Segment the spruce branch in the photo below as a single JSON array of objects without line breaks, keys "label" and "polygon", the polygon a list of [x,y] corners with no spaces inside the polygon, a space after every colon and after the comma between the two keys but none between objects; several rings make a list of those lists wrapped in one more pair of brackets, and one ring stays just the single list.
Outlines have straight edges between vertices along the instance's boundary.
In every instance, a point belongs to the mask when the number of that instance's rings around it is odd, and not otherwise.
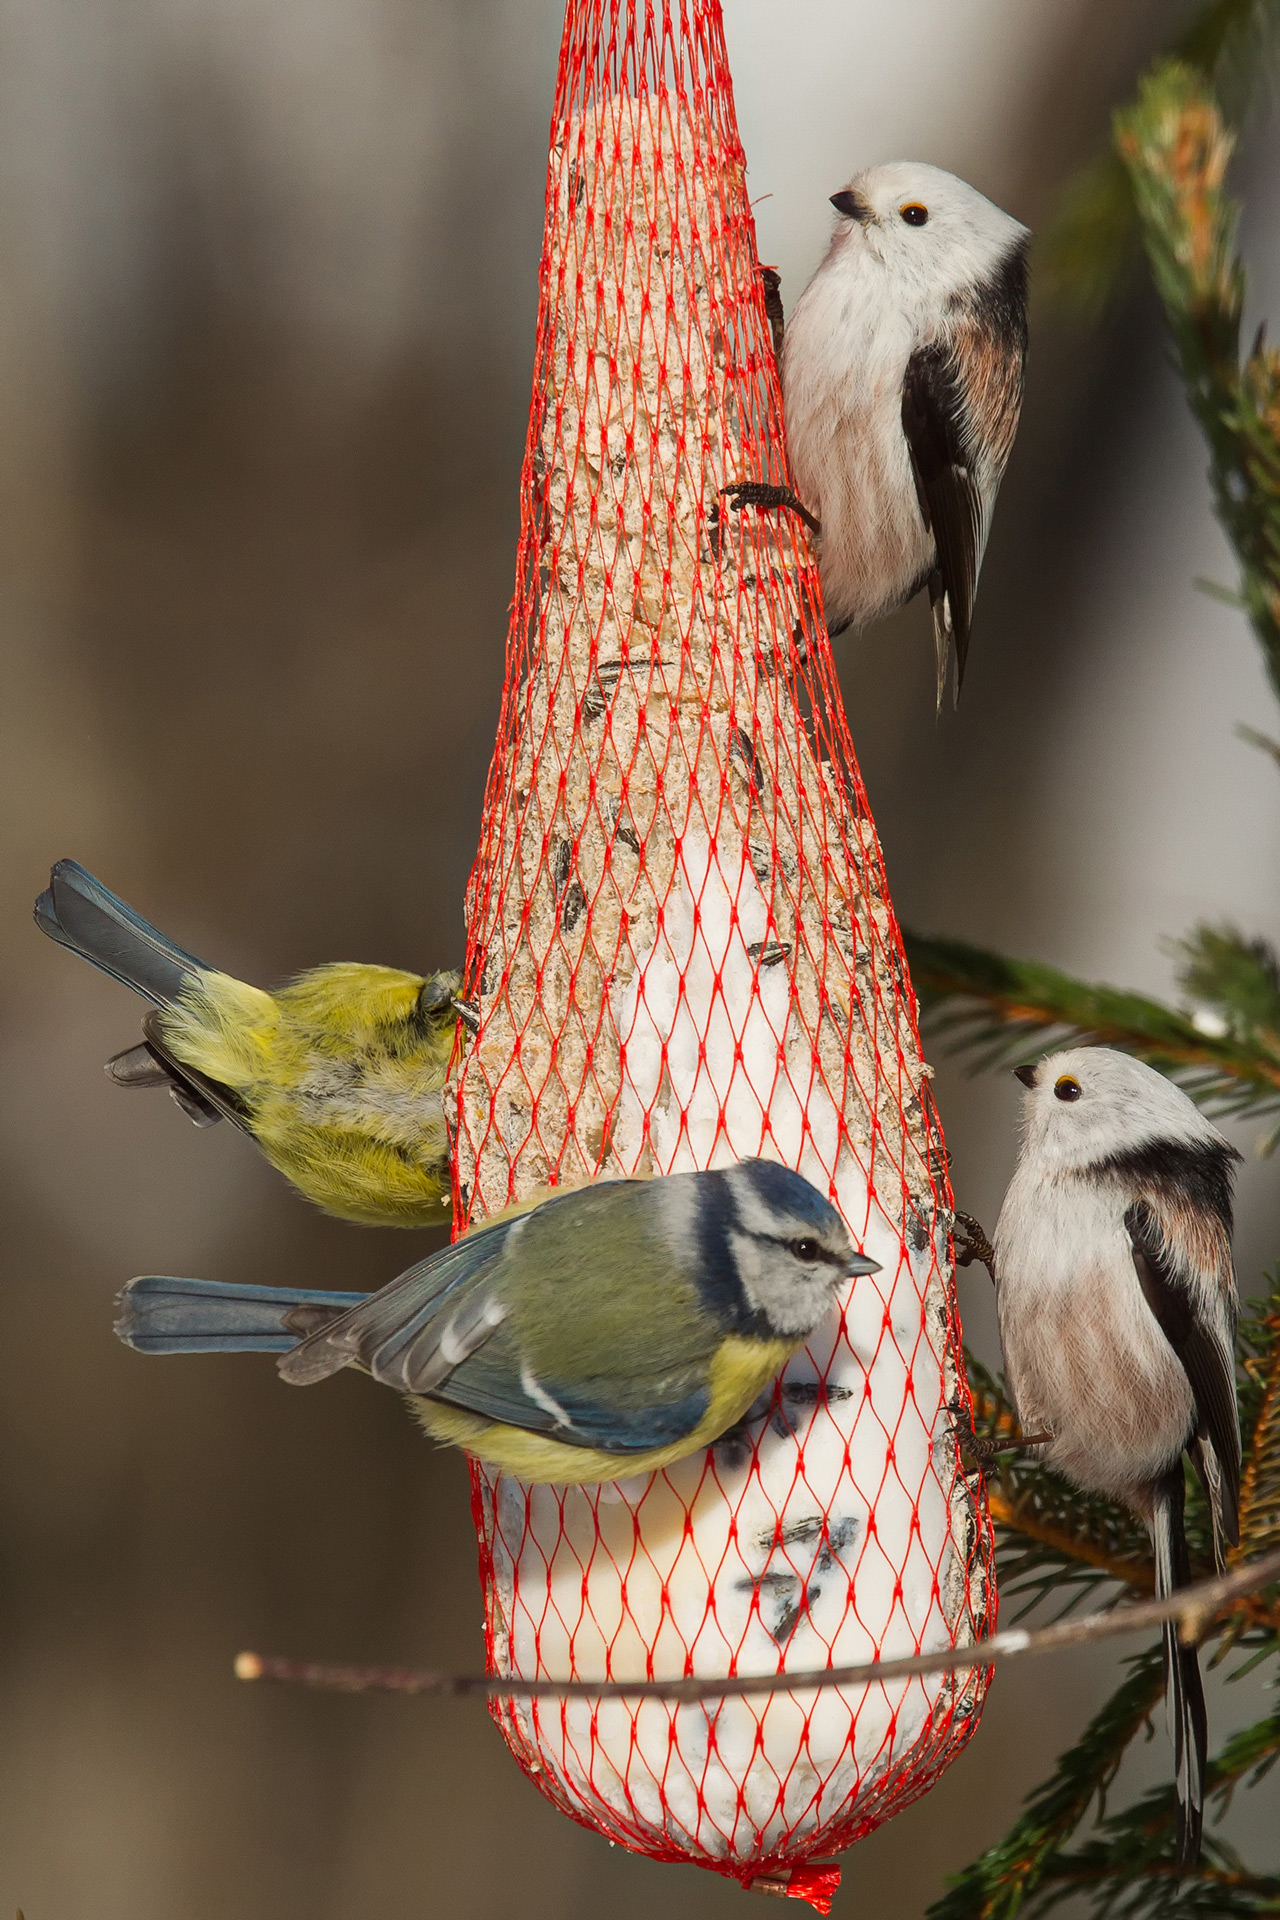
[{"label": "spruce branch", "polygon": [[1248,1557],[1280,1544],[1280,1268],[1270,1276],[1270,1291],[1243,1321],[1238,1335],[1243,1357],[1243,1378],[1240,1388],[1242,1426],[1247,1439],[1240,1500],[1241,1557]]},{"label": "spruce branch", "polygon": [[1280,1065],[1280,957],[1265,939],[1251,939],[1229,925],[1215,928],[1200,922],[1186,938],[1168,943],[1168,950],[1178,962],[1178,983],[1192,1002],[1218,1016],[1228,1030],[1274,1058]]},{"label": "spruce branch", "polygon": [[1129,1659],[1126,1679],[1091,1721],[1079,1741],[1060,1757],[1052,1775],[1029,1796],[1025,1810],[1007,1834],[952,1880],[947,1893],[928,1910],[927,1920],[1009,1920],[1026,1910],[1026,1901],[1041,1885],[1061,1848],[1097,1801],[1100,1806],[1133,1738],[1149,1724],[1149,1717],[1164,1695],[1163,1654],[1157,1645]]},{"label": "spruce branch", "polygon": [[[1266,754],[1280,768],[1280,742],[1244,723],[1238,723],[1234,729],[1237,737]],[[1233,597],[1238,604],[1238,596]]]},{"label": "spruce branch", "polygon": [[[1240,1502],[1240,1546],[1232,1559],[1252,1556],[1280,1543],[1280,1272],[1278,1268],[1269,1278],[1269,1290],[1242,1320],[1237,1340],[1242,1357],[1239,1395],[1241,1426],[1244,1442]],[[1240,1644],[1250,1647],[1253,1655],[1231,1677],[1250,1671],[1259,1661],[1280,1653],[1280,1590],[1258,1592],[1234,1613],[1215,1658],[1215,1664]]]},{"label": "spruce branch", "polygon": [[928,1030],[953,1050],[973,1055],[973,1070],[1035,1058],[1053,1046],[1095,1041],[1128,1051],[1177,1081],[1198,1104],[1219,1115],[1258,1117],[1280,1113],[1280,1057],[1254,1032],[1207,1033],[1189,1016],[1145,996],[1079,980],[1041,962],[1013,959],[957,941],[903,934],[912,978]]},{"label": "spruce branch", "polygon": [[[1171,1862],[1177,1819],[1176,1795],[1171,1784],[1149,1791],[1132,1806],[1099,1821],[1098,1836],[1069,1853],[1060,1853],[1046,1861],[1042,1882],[1048,1893],[1033,1910],[1042,1914],[1075,1892],[1090,1891],[1097,1920],[1158,1920],[1187,1914],[1246,1915],[1280,1912],[1280,1877],[1248,1873],[1235,1851],[1219,1838],[1206,1836],[1204,1858],[1197,1869],[1177,1871]],[[1238,1785],[1255,1786],[1280,1759],[1280,1713],[1275,1713],[1231,1737],[1209,1765],[1205,1799],[1220,1819]]]},{"label": "spruce branch", "polygon": [[[1136,252],[1137,219],[1129,174],[1113,148],[1106,149],[1069,179],[1059,198],[1058,209],[1036,248],[1037,278],[1059,299],[1096,316],[1110,301]],[[1260,91],[1264,90],[1280,49],[1280,0],[1210,0],[1162,57],[1183,62],[1215,93],[1231,128],[1241,127]]]},{"label": "spruce branch", "polygon": [[[1163,1691],[1162,1651],[1154,1645],[1130,1661],[1127,1679],[1029,1801],[1009,1833],[974,1862],[929,1913],[929,1920],[1034,1920],[1076,1893],[1089,1896],[1097,1920],[1229,1920],[1280,1912],[1280,1880],[1249,1873],[1224,1841],[1209,1835],[1200,1867],[1180,1872],[1172,1865],[1176,1809],[1172,1786],[1159,1788],[1114,1816],[1105,1815],[1105,1795],[1133,1738],[1144,1728]],[[990,1494],[1003,1594],[1045,1596],[1106,1580],[1149,1591],[1151,1572],[1144,1535],[1124,1512],[1082,1494],[1035,1460],[1005,1469]],[[1245,1446],[1239,1558],[1250,1558],[1280,1544],[1280,1269],[1240,1325],[1240,1409]],[[1230,1676],[1234,1679],[1280,1651],[1280,1588],[1272,1586],[1241,1597],[1215,1618],[1204,1637],[1218,1639],[1217,1660],[1242,1644],[1252,1655]],[[1280,1757],[1279,1712],[1232,1737],[1211,1765],[1207,1795],[1221,1817],[1237,1784],[1256,1785]],[[1016,1429],[1016,1415],[1000,1382],[968,1355],[976,1432],[1004,1436]],[[1188,1507],[1188,1537],[1204,1563],[1211,1553],[1203,1501],[1195,1497]],[[1070,1852],[1065,1849],[1097,1799],[1098,1833]]]},{"label": "spruce branch", "polygon": [[1208,442],[1215,511],[1234,548],[1241,571],[1240,596],[1261,646],[1272,688],[1280,698],[1280,354],[1266,346],[1262,332],[1242,364],[1239,350],[1245,275],[1235,247],[1239,208],[1225,191],[1225,174],[1235,140],[1202,74],[1182,60],[1159,66],[1143,81],[1136,104],[1115,115],[1115,145],[1128,173],[1153,278],[1164,306],[1175,359],[1193,411]]}]

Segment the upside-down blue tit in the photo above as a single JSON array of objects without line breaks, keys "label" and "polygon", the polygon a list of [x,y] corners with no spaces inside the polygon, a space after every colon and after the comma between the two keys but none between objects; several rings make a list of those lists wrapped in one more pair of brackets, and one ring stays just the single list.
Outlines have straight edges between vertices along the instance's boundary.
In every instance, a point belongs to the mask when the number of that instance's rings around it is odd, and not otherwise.
[{"label": "upside-down blue tit", "polygon": [[43,932],[153,1002],[143,1024],[145,1041],[108,1061],[107,1071],[120,1086],[165,1086],[198,1126],[226,1117],[254,1138],[271,1164],[307,1197],[332,1214],[371,1225],[441,1225],[450,1217],[449,1148],[441,1097],[459,1017],[469,1014],[456,973],[417,975],[386,967],[342,962],[310,970],[272,994],[234,979],[177,947],[74,861],[58,861],[34,911]]},{"label": "upside-down blue tit", "polygon": [[427,1433],[531,1482],[593,1483],[662,1467],[710,1444],[738,1422],[790,1358],[834,1309],[840,1281],[877,1270],[877,1263],[857,1253],[838,1211],[801,1174],[755,1159],[725,1170],[596,1183],[497,1215],[369,1297],[153,1277],[136,1278],[121,1293],[117,1334],[140,1352],[269,1350],[281,1353],[279,1372],[292,1384],[309,1385],[351,1364],[407,1395]]}]

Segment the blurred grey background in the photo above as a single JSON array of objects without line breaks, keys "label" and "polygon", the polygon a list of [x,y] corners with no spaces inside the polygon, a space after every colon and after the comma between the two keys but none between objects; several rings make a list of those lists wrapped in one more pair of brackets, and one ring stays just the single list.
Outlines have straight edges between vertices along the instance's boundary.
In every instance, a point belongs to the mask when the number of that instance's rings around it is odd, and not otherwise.
[{"label": "blurred grey background", "polygon": [[[547,126],[562,7],[553,0],[12,0],[0,14],[0,589],[3,941],[4,1352],[0,1485],[0,1909],[46,1920],[367,1920],[445,1912],[467,1919],[748,1913],[747,1895],[705,1873],[636,1861],[559,1818],[522,1777],[479,1706],[296,1696],[234,1683],[229,1661],[242,1645],[331,1657],[478,1664],[481,1618],[463,1462],[422,1446],[395,1401],[351,1377],[304,1396],[281,1390],[269,1361],[147,1363],[113,1342],[111,1296],[139,1270],[353,1287],[379,1285],[423,1242],[321,1220],[225,1128],[197,1134],[167,1101],[114,1093],[100,1063],[137,1035],[136,1002],[38,938],[29,909],[54,857],[74,854],[195,951],[263,984],[329,957],[429,967],[462,958],[461,901],[498,708],[532,349]],[[902,918],[1159,993],[1171,986],[1160,940],[1204,914],[1280,936],[1280,801],[1274,767],[1232,737],[1234,722],[1277,723],[1245,622],[1192,584],[1235,575],[1209,511],[1202,450],[1165,361],[1157,314],[1141,285],[1104,327],[1088,333],[1039,316],[1024,425],[994,526],[962,711],[934,724],[927,611],[918,606],[841,651],[851,721]],[[826,241],[829,193],[865,162],[909,155],[957,170],[1033,226],[1105,129],[1107,110],[1182,15],[1168,4],[1090,0],[726,0],[726,21],[762,245],[793,301]],[[1109,1652],[1002,1673],[978,1738],[934,1793],[848,1856],[836,1913],[917,1917],[951,1871],[998,1834],[1116,1676]],[[939,1087],[961,1202],[992,1222],[1012,1159],[1013,1087],[942,1068]],[[1280,312],[1280,147],[1262,125],[1239,164],[1255,314]],[[1246,1284],[1278,1251],[1274,1168],[1251,1160],[1243,1175],[1239,1259]],[[1278,1860],[1273,1786],[1245,1801],[1241,1828],[1260,1866]],[[986,1276],[963,1281],[968,1331],[993,1354]],[[1257,1705],[1241,1687],[1212,1701],[1217,1732]]]}]

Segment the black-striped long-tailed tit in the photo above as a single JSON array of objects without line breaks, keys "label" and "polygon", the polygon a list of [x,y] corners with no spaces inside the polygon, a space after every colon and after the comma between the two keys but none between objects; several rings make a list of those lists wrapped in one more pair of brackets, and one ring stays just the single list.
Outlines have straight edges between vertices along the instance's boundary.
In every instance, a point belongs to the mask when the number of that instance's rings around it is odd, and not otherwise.
[{"label": "black-striped long-tailed tit", "polygon": [[782,359],[786,427],[795,491],[747,481],[728,489],[732,505],[795,506],[816,531],[825,615],[831,634],[879,620],[927,585],[933,609],[940,705],[953,649],[957,700],[967,658],[972,607],[997,491],[1011,451],[1021,407],[1027,335],[1027,230],[959,178],[923,163],[896,162],[867,169],[831,198],[840,216],[827,255],[786,323]]},{"label": "black-striped long-tailed tit", "polygon": [[[1144,1521],[1152,1534],[1157,1594],[1166,1595],[1191,1579],[1184,1525],[1184,1454],[1189,1454],[1206,1489],[1219,1565],[1225,1544],[1237,1544],[1241,1458],[1234,1357],[1238,1301],[1231,1249],[1233,1164],[1240,1156],[1177,1087],[1141,1062],[1111,1050],[1085,1047],[1058,1053],[1016,1072],[1027,1088],[1021,1155],[1001,1211],[994,1240],[998,1314],[1007,1380],[1023,1430],[1053,1435],[1041,1457],[1080,1486],[1121,1501]],[[1182,1643],[1172,1622],[1165,1630],[1167,1706],[1175,1751],[1179,1861],[1199,1858],[1206,1748],[1205,1707],[1196,1649]]]}]

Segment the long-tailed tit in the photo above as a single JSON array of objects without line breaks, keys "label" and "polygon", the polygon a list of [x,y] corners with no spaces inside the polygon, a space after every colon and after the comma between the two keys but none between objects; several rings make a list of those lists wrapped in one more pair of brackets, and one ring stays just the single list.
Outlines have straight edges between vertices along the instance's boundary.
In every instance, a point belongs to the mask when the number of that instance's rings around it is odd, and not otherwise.
[{"label": "long-tailed tit", "polygon": [[[1184,1524],[1184,1453],[1190,1455],[1206,1491],[1219,1565],[1225,1543],[1237,1544],[1241,1460],[1234,1359],[1238,1303],[1231,1248],[1234,1150],[1174,1084],[1133,1058],[1099,1047],[1071,1049],[1015,1071],[1027,1087],[1021,1155],[997,1224],[994,1245],[999,1325],[1008,1382],[1024,1431],[1045,1429],[1053,1436],[1042,1457],[1080,1486],[1121,1501],[1147,1524],[1153,1539],[1156,1592],[1164,1596],[1191,1580]],[[1205,1706],[1197,1656],[1171,1623],[1165,1628],[1166,1698],[1175,1751],[1179,1860],[1192,1863],[1200,1852],[1206,1747]]]},{"label": "long-tailed tit", "polygon": [[1018,426],[1027,338],[1027,230],[957,177],[925,164],[897,162],[868,169],[831,198],[841,217],[824,260],[785,325],[782,366],[788,448],[797,491],[750,482],[727,489],[733,505],[792,506],[816,529],[826,618],[831,634],[883,618],[927,585],[933,609],[940,707],[951,650],[955,651],[957,700],[967,658],[973,601],[996,496]]}]

